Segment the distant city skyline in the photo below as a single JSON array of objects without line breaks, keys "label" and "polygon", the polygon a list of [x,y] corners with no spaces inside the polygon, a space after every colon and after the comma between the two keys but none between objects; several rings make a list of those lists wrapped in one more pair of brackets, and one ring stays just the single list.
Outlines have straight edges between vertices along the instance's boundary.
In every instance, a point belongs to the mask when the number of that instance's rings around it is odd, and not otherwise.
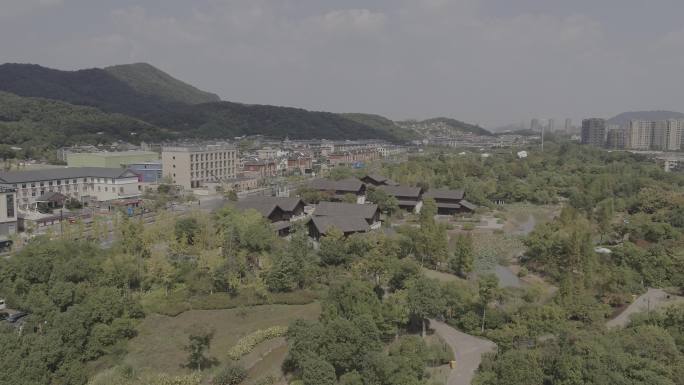
[{"label": "distant city skyline", "polygon": [[598,1],[524,0],[337,0],[199,0],[191,2],[176,0],[104,0],[90,3],[82,0],[2,0],[0,19],[0,50],[3,62],[33,63],[68,70],[147,61],[176,77],[230,101],[300,107],[311,110],[376,113],[397,120],[445,116],[493,128],[538,117],[555,117],[557,129],[568,116],[576,122],[588,116],[609,118],[626,110],[684,110],[684,79],[680,75],[684,60],[683,2],[672,0],[606,0]]}]

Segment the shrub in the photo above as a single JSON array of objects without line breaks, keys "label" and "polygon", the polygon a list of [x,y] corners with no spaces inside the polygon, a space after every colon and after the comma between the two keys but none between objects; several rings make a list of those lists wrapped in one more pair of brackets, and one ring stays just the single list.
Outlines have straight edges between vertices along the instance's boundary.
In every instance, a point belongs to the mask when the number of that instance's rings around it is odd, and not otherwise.
[{"label": "shrub", "polygon": [[466,223],[462,225],[462,229],[465,231],[471,231],[475,229],[475,225],[472,223]]},{"label": "shrub", "polygon": [[228,357],[233,360],[239,360],[244,355],[250,353],[259,343],[275,338],[285,336],[287,332],[287,327],[279,326],[274,326],[269,328],[258,330],[240,339],[237,344],[230,349],[228,353]]},{"label": "shrub", "polygon": [[233,363],[230,363],[224,368],[213,378],[212,383],[214,385],[235,385],[239,384],[246,379],[247,375],[247,371],[243,367]]},{"label": "shrub", "polygon": [[527,276],[529,273],[528,269],[525,267],[521,267],[517,275],[521,278]]}]

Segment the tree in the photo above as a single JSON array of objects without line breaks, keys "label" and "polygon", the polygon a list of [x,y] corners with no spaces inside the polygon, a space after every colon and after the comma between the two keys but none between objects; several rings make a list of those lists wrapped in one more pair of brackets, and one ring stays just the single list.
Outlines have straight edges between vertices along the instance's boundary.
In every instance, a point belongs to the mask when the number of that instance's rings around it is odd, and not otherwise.
[{"label": "tree", "polygon": [[336,381],[335,369],[331,364],[318,358],[313,357],[306,360],[303,365],[302,372],[302,378],[304,385],[335,385]]},{"label": "tree", "polygon": [[321,239],[319,253],[322,265],[342,265],[349,262],[350,255],[347,249],[344,234],[341,230],[333,227],[327,231],[326,235]]},{"label": "tree", "polygon": [[407,301],[409,310],[413,318],[420,321],[422,327],[421,335],[424,337],[426,333],[426,324],[427,318],[436,316],[444,310],[444,298],[442,297],[440,287],[438,281],[421,276],[408,284]]},{"label": "tree", "polygon": [[198,371],[202,371],[202,366],[211,362],[211,360],[205,356],[205,352],[209,349],[213,335],[213,331],[199,329],[188,336],[188,343],[183,349],[188,352],[187,367],[194,368]]},{"label": "tree", "polygon": [[496,296],[499,283],[498,278],[492,274],[481,276],[478,282],[478,291],[482,307],[482,323],[481,332],[484,333],[485,323],[486,309],[489,304],[494,298]]},{"label": "tree", "polygon": [[193,245],[195,242],[195,238],[199,231],[199,225],[196,219],[191,217],[186,217],[180,219],[176,221],[174,232],[177,240],[181,242],[185,242],[189,245]]},{"label": "tree", "polygon": [[474,247],[472,237],[467,234],[460,234],[456,237],[454,254],[449,259],[449,266],[451,270],[463,277],[466,277],[473,270],[474,258]]},{"label": "tree", "polygon": [[342,200],[344,203],[355,204],[357,203],[357,196],[351,193],[348,193],[343,196]]},{"label": "tree", "polygon": [[247,377],[247,373],[246,369],[239,365],[231,362],[218,373],[212,380],[212,385],[237,385],[244,381]]},{"label": "tree", "polygon": [[234,202],[238,201],[238,196],[235,190],[231,189],[227,194],[227,197],[229,201]]}]

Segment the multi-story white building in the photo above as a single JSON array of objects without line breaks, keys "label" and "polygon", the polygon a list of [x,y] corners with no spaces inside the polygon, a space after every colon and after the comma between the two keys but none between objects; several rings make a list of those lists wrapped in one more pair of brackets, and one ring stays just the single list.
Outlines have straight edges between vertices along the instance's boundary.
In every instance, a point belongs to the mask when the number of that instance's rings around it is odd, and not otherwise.
[{"label": "multi-story white building", "polygon": [[653,134],[655,122],[632,120],[627,128],[626,135],[626,147],[635,150],[650,150],[653,143]]},{"label": "multi-story white building", "polygon": [[199,188],[207,183],[223,182],[236,177],[237,172],[238,154],[236,146],[228,144],[217,144],[215,145],[202,145],[166,147],[162,148],[162,167],[164,176],[170,178],[173,183],[187,189]]},{"label": "multi-story white building", "polygon": [[82,202],[93,201],[102,202],[135,197],[141,195],[139,176],[130,170],[118,168],[79,167],[75,168],[60,168],[0,173],[0,183],[13,187],[16,191],[16,199],[19,207],[29,207],[35,204],[39,198],[49,192],[58,192],[65,196]]},{"label": "multi-story white building", "polygon": [[7,239],[9,235],[14,234],[17,230],[17,208],[16,189],[8,186],[0,186],[0,241]]}]

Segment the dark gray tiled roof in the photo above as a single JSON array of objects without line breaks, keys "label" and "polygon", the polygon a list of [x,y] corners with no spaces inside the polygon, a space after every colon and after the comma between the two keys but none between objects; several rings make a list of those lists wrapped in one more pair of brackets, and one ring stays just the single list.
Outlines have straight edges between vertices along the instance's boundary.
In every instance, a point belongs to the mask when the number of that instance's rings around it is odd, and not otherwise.
[{"label": "dark gray tiled roof", "polygon": [[460,203],[462,206],[470,210],[476,210],[478,206],[466,200],[462,200]]},{"label": "dark gray tiled roof", "polygon": [[371,179],[379,184],[392,185],[392,186],[397,185],[397,183],[383,176],[376,174],[369,174],[365,177]]},{"label": "dark gray tiled roof", "polygon": [[415,207],[420,202],[417,200],[399,200],[397,201],[399,206],[411,206]]},{"label": "dark gray tiled roof", "polygon": [[316,207],[313,216],[349,216],[360,217],[366,219],[370,219],[374,217],[378,209],[378,206],[374,204],[354,204],[346,203],[324,202],[320,202]]},{"label": "dark gray tiled roof", "polygon": [[137,176],[132,171],[120,168],[81,167],[76,167],[72,168],[62,168],[46,169],[26,171],[20,171],[0,172],[0,181],[4,183],[14,184],[39,181],[67,179],[89,177],[110,178],[133,177]]},{"label": "dark gray tiled roof", "polygon": [[355,178],[350,178],[346,179],[337,181],[325,179],[318,179],[311,181],[308,185],[309,187],[317,190],[326,191],[338,191],[357,192],[362,189],[364,185],[361,181]]},{"label": "dark gray tiled roof", "polygon": [[313,216],[311,221],[321,234],[326,234],[331,228],[335,227],[345,233],[358,232],[366,232],[370,230],[368,223],[362,217],[353,217],[347,216],[343,217],[333,216]]},{"label": "dark gray tiled roof", "polygon": [[432,198],[436,200],[442,199],[455,200],[459,200],[464,198],[464,191],[462,190],[433,189],[431,189],[423,196],[426,198]]},{"label": "dark gray tiled roof", "polygon": [[410,197],[419,198],[421,194],[422,190],[420,187],[398,186],[379,186],[378,188],[384,191],[388,194],[392,196],[399,197]]},{"label": "dark gray tiled roof", "polygon": [[271,215],[278,207],[275,203],[271,202],[251,200],[246,200],[242,201],[234,202],[234,206],[237,210],[241,211],[245,211],[251,209],[258,211],[261,215],[267,218],[271,216]]},{"label": "dark gray tiled roof", "polygon": [[241,201],[235,202],[234,206],[239,210],[243,210],[254,209],[258,211],[266,217],[270,216],[277,207],[286,212],[293,212],[299,204],[303,203],[299,198],[279,197],[252,197]]}]

